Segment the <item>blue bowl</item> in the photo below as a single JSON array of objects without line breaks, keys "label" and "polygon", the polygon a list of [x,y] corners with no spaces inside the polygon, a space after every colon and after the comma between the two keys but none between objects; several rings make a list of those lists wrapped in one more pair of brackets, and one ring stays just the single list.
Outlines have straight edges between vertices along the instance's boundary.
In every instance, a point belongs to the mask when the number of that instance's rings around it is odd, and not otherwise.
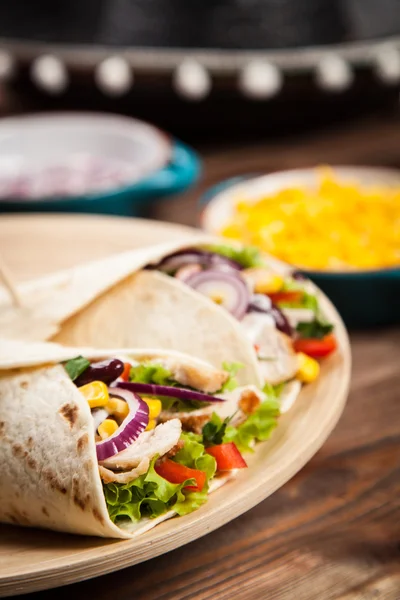
[{"label": "blue bowl", "polygon": [[137,165],[137,171],[132,179],[113,188],[70,196],[38,197],[26,199],[0,197],[0,212],[59,212],[96,213],[129,216],[140,216],[153,200],[184,191],[198,180],[200,169],[200,162],[195,152],[183,143],[173,140],[157,129],[145,123],[129,118],[111,115],[64,113],[5,119],[0,122],[0,176],[12,167],[15,172],[15,164],[27,164],[31,170],[40,170],[51,164],[62,164],[73,154],[84,154],[113,159],[121,159],[127,164]]},{"label": "blue bowl", "polygon": [[[400,323],[399,299],[400,295],[400,268],[339,272],[300,270],[323,290],[335,305],[347,326],[354,328],[380,326]],[[216,236],[222,225],[227,221],[234,199],[240,194],[244,194],[248,198],[256,198],[263,194],[271,194],[290,185],[315,184],[317,176],[314,168],[275,173],[264,176],[239,176],[220,183],[207,191],[200,201],[202,212],[201,220],[203,229]],[[368,185],[400,185],[400,171],[392,169],[361,167],[334,167],[341,180],[355,181]]]}]

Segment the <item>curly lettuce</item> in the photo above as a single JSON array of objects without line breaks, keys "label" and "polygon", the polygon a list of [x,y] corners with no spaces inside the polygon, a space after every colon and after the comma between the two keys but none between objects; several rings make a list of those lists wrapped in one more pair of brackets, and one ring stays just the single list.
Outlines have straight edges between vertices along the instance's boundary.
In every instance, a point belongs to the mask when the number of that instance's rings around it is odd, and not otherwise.
[{"label": "curly lettuce", "polygon": [[201,492],[189,492],[184,490],[186,486],[195,485],[194,479],[189,479],[179,484],[170,483],[156,472],[154,467],[157,457],[153,458],[147,472],[136,479],[126,484],[111,483],[102,485],[110,518],[113,522],[117,523],[121,520],[126,519],[133,521],[138,521],[143,517],[155,518],[171,510],[180,515],[188,514],[198,508],[207,501],[209,482],[216,472],[216,463],[214,458],[205,453],[204,446],[198,441],[194,435],[185,433],[180,437],[184,442],[184,447],[171,459],[186,466],[204,471],[207,477],[206,484]]},{"label": "curly lettuce", "polygon": [[239,248],[220,244],[222,245],[213,245],[207,246],[207,250],[219,254],[237,262],[244,268],[248,268],[264,266],[264,262],[261,257],[261,254],[258,248],[250,246]]},{"label": "curly lettuce", "polygon": [[270,384],[266,384],[263,390],[266,397],[255,412],[248,416],[244,423],[237,426],[228,425],[233,416],[227,419],[223,420],[214,412],[210,420],[203,428],[200,438],[205,446],[230,442],[234,442],[240,452],[252,452],[254,443],[267,440],[277,426],[280,413],[280,409],[279,396],[284,385],[274,386]]},{"label": "curly lettuce", "polygon": [[131,382],[172,386],[178,386],[177,382],[173,379],[172,372],[165,368],[161,365],[156,363],[146,363],[130,367],[129,379]]},{"label": "curly lettuce", "polygon": [[240,452],[253,452],[253,443],[265,441],[270,438],[273,431],[277,426],[280,413],[280,406],[279,401],[275,398],[270,398],[261,403],[258,409],[249,416],[246,421],[237,427],[231,425],[227,427],[224,437],[224,442],[234,442]]}]

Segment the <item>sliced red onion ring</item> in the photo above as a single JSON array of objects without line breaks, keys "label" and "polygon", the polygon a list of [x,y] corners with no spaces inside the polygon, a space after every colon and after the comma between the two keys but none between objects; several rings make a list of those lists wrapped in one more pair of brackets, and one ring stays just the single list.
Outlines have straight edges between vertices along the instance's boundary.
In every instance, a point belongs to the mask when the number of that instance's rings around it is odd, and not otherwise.
[{"label": "sliced red onion ring", "polygon": [[[118,391],[121,388],[142,394],[154,396],[163,396],[175,398],[182,400],[213,402],[225,402],[224,398],[220,398],[192,390],[177,387],[152,384],[129,382],[122,382],[118,384]],[[116,392],[116,388],[111,387],[112,394],[116,393],[119,395],[120,391]]]},{"label": "sliced red onion ring", "polygon": [[243,318],[247,311],[250,300],[250,293],[246,283],[239,273],[231,271],[226,271],[211,269],[191,276],[186,279],[185,283],[200,293],[220,304],[239,320]]},{"label": "sliced red onion ring", "polygon": [[177,272],[175,274],[175,278],[180,280],[185,282],[187,278],[196,273],[198,273],[202,271],[202,269],[201,265],[197,264],[189,264],[179,268]]},{"label": "sliced red onion ring", "polygon": [[130,411],[128,415],[121,424],[116,432],[106,439],[96,443],[96,449],[97,457],[99,462],[117,454],[131,445],[146,428],[149,422],[149,409],[147,404],[132,390],[124,389],[120,386],[110,388],[110,394],[123,398],[128,403]]},{"label": "sliced red onion ring", "polygon": [[239,263],[225,256],[221,255],[217,253],[210,253],[210,260],[212,268],[232,269],[236,271],[244,269]]},{"label": "sliced red onion ring", "polygon": [[209,251],[193,248],[179,251],[165,257],[155,268],[167,273],[174,273],[182,267],[195,264],[200,265],[204,268],[221,268],[235,270],[241,270],[241,265],[235,261],[221,255]]},{"label": "sliced red onion ring", "polygon": [[175,253],[165,258],[158,264],[157,268],[163,271],[168,273],[172,273],[184,266],[191,264],[191,265],[196,264],[207,266],[209,262],[208,260],[208,256],[205,256],[202,252],[198,251],[187,250]]},{"label": "sliced red onion ring", "polygon": [[269,314],[274,319],[277,329],[289,336],[293,336],[293,330],[288,320],[282,311],[273,303],[269,297],[261,294],[254,294],[251,300],[248,308],[248,312],[257,312]]},{"label": "sliced red onion ring", "polygon": [[309,279],[303,272],[299,271],[293,271],[291,274],[291,275],[294,280],[301,281],[309,281]]}]

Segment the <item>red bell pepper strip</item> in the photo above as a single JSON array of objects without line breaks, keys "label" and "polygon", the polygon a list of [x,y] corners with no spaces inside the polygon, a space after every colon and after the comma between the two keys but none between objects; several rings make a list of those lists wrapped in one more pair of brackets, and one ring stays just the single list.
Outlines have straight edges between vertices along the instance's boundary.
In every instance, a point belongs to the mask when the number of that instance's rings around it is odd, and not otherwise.
[{"label": "red bell pepper strip", "polygon": [[215,458],[217,465],[217,471],[225,471],[234,469],[247,467],[246,463],[234,442],[229,442],[207,448],[206,452]]},{"label": "red bell pepper strip", "polygon": [[305,293],[301,290],[291,290],[287,291],[283,291],[274,293],[267,294],[275,304],[284,303],[296,303],[301,301]]},{"label": "red bell pepper strip", "polygon": [[190,491],[201,491],[206,483],[206,473],[200,470],[189,468],[172,460],[167,458],[156,462],[155,467],[155,472],[162,477],[171,483],[176,483],[174,484],[182,483],[188,479],[195,479],[197,485],[193,486],[187,486],[183,489]]},{"label": "red bell pepper strip", "polygon": [[333,334],[329,334],[324,337],[320,339],[316,338],[301,338],[294,341],[294,348],[296,352],[301,352],[311,357],[316,358],[321,358],[326,356],[332,353],[337,347],[337,342],[335,337]]},{"label": "red bell pepper strip", "polygon": [[120,377],[123,381],[129,382],[129,380],[130,370],[132,366],[130,363],[126,362],[124,364],[124,369]]}]

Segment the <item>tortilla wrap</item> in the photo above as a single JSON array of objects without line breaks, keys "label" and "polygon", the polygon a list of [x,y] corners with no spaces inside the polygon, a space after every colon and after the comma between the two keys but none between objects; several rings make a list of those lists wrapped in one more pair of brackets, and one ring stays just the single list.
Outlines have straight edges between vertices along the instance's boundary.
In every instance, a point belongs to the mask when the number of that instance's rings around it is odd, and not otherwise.
[{"label": "tortilla wrap", "polygon": [[221,368],[221,360],[243,363],[243,367],[238,375],[239,383],[260,385],[261,379],[253,346],[243,333],[240,323],[227,312],[208,299],[182,283],[157,271],[141,271],[142,267],[190,243],[190,239],[173,244],[166,244],[117,255],[56,274],[21,286],[19,291],[26,308],[22,310],[11,306],[9,298],[5,294],[0,297],[0,330],[3,337],[18,339],[42,340],[49,339],[70,346],[89,346],[95,348],[136,347],[157,347],[189,353]]},{"label": "tortilla wrap", "polygon": [[[46,528],[72,533],[115,538],[128,538],[143,533],[164,520],[174,516],[174,511],[170,511],[153,520],[144,518],[135,523],[128,520],[120,526],[115,525],[109,518],[97,461],[93,420],[88,403],[59,363],[81,354],[93,359],[124,354],[138,358],[172,358],[185,360],[188,365],[206,370],[211,368],[206,363],[181,354],[155,350],[97,350],[69,348],[43,343],[29,344],[2,340],[0,344],[0,451],[1,458],[0,522]],[[210,492],[216,489],[232,477],[218,477],[210,482]]]}]

